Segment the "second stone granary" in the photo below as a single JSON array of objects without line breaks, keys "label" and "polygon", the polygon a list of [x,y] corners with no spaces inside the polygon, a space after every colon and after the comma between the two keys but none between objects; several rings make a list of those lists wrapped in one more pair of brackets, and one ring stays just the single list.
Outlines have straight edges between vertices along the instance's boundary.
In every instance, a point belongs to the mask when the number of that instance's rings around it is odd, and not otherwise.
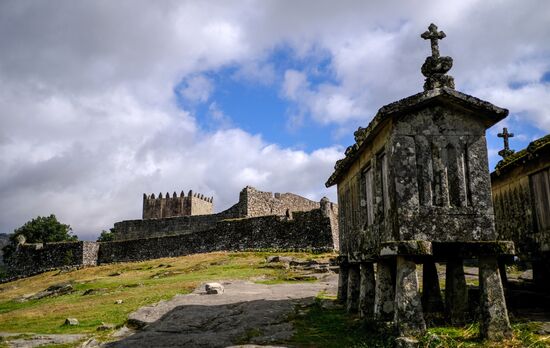
[{"label": "second stone granary", "polygon": [[[464,320],[468,309],[467,290],[463,268],[463,259],[479,258],[482,312],[481,332],[484,337],[494,338],[509,333],[510,329],[498,266],[499,258],[513,254],[513,242],[496,241],[485,131],[508,115],[507,110],[455,90],[452,77],[445,75],[452,64],[451,57],[440,57],[432,39],[432,56],[427,58],[421,71],[427,77],[423,92],[382,107],[368,126],[355,131],[355,144],[347,148],[344,158],[336,163],[334,172],[326,183],[327,187],[337,185],[339,211],[340,261],[339,298],[346,301],[349,311],[359,310],[366,317],[394,320],[401,336],[416,336],[426,329],[423,312],[446,310],[451,320],[457,322]],[[435,261],[446,263],[446,304],[442,301]],[[420,295],[416,272],[416,264],[423,264],[423,289]],[[439,39],[445,36],[433,24],[423,37],[431,39],[439,34]],[[375,262],[377,266],[376,282],[373,267]]]}]

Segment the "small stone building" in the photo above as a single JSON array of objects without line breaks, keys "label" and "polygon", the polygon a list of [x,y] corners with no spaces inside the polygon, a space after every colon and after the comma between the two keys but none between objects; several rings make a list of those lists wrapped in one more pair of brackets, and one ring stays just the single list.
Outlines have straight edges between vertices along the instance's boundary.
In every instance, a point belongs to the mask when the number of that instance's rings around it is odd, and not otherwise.
[{"label": "small stone building", "polygon": [[517,254],[522,261],[532,262],[533,268],[533,276],[535,283],[543,287],[550,287],[550,134],[530,143],[527,148],[515,153],[506,149],[501,152],[506,155],[497,165],[495,171],[491,173],[493,201],[495,212],[495,219],[496,231],[499,238],[513,240],[516,247]]},{"label": "small stone building", "polygon": [[[398,342],[410,342],[405,337],[418,336],[427,329],[423,313],[445,311],[450,321],[461,324],[466,318],[468,310],[468,293],[463,268],[463,259],[479,259],[479,273],[482,335],[487,338],[498,338],[511,333],[498,264],[499,258],[514,253],[512,242],[499,241],[495,231],[485,131],[508,115],[507,110],[455,90],[453,78],[445,74],[453,66],[451,57],[440,57],[436,40],[446,37],[433,23],[422,37],[432,41],[432,54],[421,67],[426,79],[424,91],[381,108],[367,127],[355,131],[355,144],[347,148],[344,158],[336,163],[335,170],[326,183],[327,187],[337,185],[339,211],[340,261],[339,297],[351,312],[359,311],[366,318],[394,321],[400,336]],[[442,300],[435,262],[446,262],[445,304]],[[423,264],[423,286],[421,294],[417,275],[417,264]]]}]

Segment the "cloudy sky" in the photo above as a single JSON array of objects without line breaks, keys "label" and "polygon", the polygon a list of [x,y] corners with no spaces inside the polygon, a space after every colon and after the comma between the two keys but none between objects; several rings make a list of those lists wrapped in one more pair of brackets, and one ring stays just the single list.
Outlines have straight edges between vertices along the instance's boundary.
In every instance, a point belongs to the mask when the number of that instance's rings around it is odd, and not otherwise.
[{"label": "cloudy sky", "polygon": [[93,239],[116,221],[141,217],[142,193],[192,190],[215,197],[215,207],[219,212],[237,201],[239,189],[247,185],[275,192],[295,192],[316,200],[325,195],[335,199],[335,191],[324,189],[324,183],[358,126],[366,126],[380,106],[423,90],[420,67],[429,52],[429,44],[418,37],[432,21],[448,34],[441,44],[441,52],[454,58],[453,74],[458,89],[509,109],[510,117],[488,131],[491,167],[498,161],[496,153],[502,144],[495,134],[506,125],[517,135],[511,140],[512,148],[521,149],[534,139],[550,133],[550,2],[473,0],[445,1],[271,1],[267,0],[215,1],[60,1],[1,0],[0,5],[0,232],[9,232],[35,216],[55,213],[61,221],[69,224],[82,239]]}]

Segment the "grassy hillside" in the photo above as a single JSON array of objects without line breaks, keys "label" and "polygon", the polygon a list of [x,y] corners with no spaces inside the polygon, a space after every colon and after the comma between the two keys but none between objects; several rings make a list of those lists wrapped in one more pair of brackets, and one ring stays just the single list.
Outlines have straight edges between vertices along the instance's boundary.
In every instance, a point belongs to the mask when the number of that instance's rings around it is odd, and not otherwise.
[{"label": "grassy hillside", "polygon": [[[265,259],[270,253],[220,253],[200,254],[176,258],[168,258],[142,262],[113,264],[65,272],[55,271],[0,285],[0,332],[25,334],[32,333],[46,334],[57,333],[67,334],[82,333],[104,340],[113,330],[97,331],[98,326],[105,322],[121,327],[127,319],[128,314],[143,306],[193,291],[201,283],[214,280],[247,279],[267,284],[280,282],[308,280],[295,271],[284,268],[281,264],[266,264]],[[290,344],[299,347],[391,347],[393,343],[392,329],[388,327],[362,321],[346,313],[342,307],[334,304],[334,297],[319,294],[317,303],[308,308],[299,308],[291,318],[297,331]],[[422,347],[550,347],[550,336],[538,334],[542,323],[516,321],[513,325],[515,338],[499,343],[480,342],[478,325],[470,325],[461,328],[443,327],[432,327],[422,339]],[[24,297],[41,291],[52,285],[67,282],[72,284],[74,291],[61,296],[22,301]],[[280,253],[302,259],[328,259],[335,254]],[[64,320],[70,317],[78,318],[79,326],[64,326]],[[75,345],[68,344],[55,347],[70,347]],[[123,300],[119,305],[116,300]],[[0,340],[0,348],[4,346]]]},{"label": "grassy hillside", "polygon": [[[93,333],[102,322],[121,325],[125,322],[128,314],[142,306],[170,298],[177,294],[189,293],[201,283],[206,281],[225,279],[252,279],[269,282],[291,280],[296,275],[288,269],[266,267],[265,262],[266,253],[212,253],[173,258],[168,258],[142,262],[114,264],[65,272],[55,271],[0,285],[0,332],[28,333]],[[22,302],[20,299],[26,295],[39,292],[54,284],[71,281],[75,291],[66,295]],[[330,254],[311,255],[300,253],[287,254],[302,258],[329,258]],[[77,318],[81,323],[77,326],[63,326],[64,320],[69,317]],[[122,304],[114,304],[118,300],[122,300]]]}]

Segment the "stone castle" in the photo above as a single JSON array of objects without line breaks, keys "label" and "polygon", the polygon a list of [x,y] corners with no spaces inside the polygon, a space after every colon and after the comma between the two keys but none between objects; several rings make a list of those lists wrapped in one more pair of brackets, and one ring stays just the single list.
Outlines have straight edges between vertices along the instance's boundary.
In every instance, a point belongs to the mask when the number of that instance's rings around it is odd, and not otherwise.
[{"label": "stone castle", "polygon": [[187,195],[143,195],[143,219],[122,221],[115,223],[113,228],[114,242],[76,242],[25,244],[18,245],[16,254],[9,260],[8,267],[11,275],[28,275],[66,266],[88,266],[116,262],[140,261],[151,259],[217,251],[276,250],[286,250],[331,251],[338,248],[338,206],[325,198],[316,202],[292,193],[273,193],[260,191],[248,185],[240,191],[238,202],[229,208],[218,213],[213,213],[213,198],[191,192]]},{"label": "stone castle", "polygon": [[[113,231],[116,240],[125,240],[147,238],[181,234],[204,231],[214,228],[218,222],[228,219],[242,219],[273,216],[285,217],[291,221],[295,218],[303,218],[305,213],[321,209],[322,202],[316,202],[292,193],[276,193],[260,191],[250,186],[241,189],[238,202],[229,208],[218,213],[212,213],[213,207],[213,199],[198,194],[194,194],[190,190],[188,196],[166,195],[157,197],[144,195],[143,219],[122,221],[115,223]],[[335,217],[337,214],[337,206],[329,202],[327,208]],[[334,240],[338,240],[336,222],[333,222]],[[333,220],[337,220],[336,216]]]}]

